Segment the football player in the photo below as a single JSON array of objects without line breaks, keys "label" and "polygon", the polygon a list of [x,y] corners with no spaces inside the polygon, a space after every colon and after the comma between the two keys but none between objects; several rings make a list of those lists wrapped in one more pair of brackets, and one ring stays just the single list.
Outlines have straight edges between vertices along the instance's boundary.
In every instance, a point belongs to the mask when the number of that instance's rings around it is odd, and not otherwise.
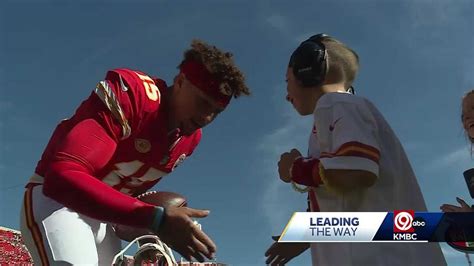
[{"label": "football player", "polygon": [[[296,149],[282,154],[278,166],[280,179],[293,185],[295,189],[309,192],[309,211],[338,212],[378,212],[411,209],[417,211],[426,211],[426,206],[415,176],[402,146],[397,137],[381,114],[373,104],[365,98],[354,95],[352,84],[356,76],[359,66],[357,54],[343,43],[325,34],[318,34],[301,43],[292,55],[286,72],[287,86],[287,99],[300,115],[313,115],[314,122],[309,141],[308,154],[304,156]],[[417,244],[364,243],[311,243],[312,265],[447,265],[438,243]],[[284,264],[310,247],[308,244],[275,242],[266,252],[267,263],[278,265]]]},{"label": "football player", "polygon": [[89,98],[82,102],[72,117],[61,122],[55,130],[26,188],[21,216],[21,230],[27,246],[37,265],[59,264],[110,265],[115,254],[121,249],[120,241],[114,233],[111,224],[118,224],[150,230],[171,247],[189,260],[193,258],[200,261],[214,256],[217,247],[210,238],[195,226],[191,217],[205,217],[210,212],[184,207],[159,207],[139,201],[135,197],[151,188],[164,176],[170,173],[185,159],[191,155],[201,139],[201,129],[210,123],[223,111],[233,98],[250,94],[242,73],[234,64],[232,54],[195,39],[185,54],[171,86],[164,81],[140,71],[125,68],[108,71],[104,79],[99,82]]}]

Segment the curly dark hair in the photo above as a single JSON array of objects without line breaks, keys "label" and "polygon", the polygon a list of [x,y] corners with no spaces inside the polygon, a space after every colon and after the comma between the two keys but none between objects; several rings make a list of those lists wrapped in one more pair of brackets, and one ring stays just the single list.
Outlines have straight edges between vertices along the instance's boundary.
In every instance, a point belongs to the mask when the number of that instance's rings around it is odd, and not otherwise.
[{"label": "curly dark hair", "polygon": [[232,53],[222,51],[215,46],[212,46],[200,40],[193,40],[191,44],[191,49],[185,51],[183,60],[178,67],[179,69],[185,61],[192,60],[204,64],[211,74],[218,80],[222,82],[221,87],[227,91],[231,91],[234,98],[236,98],[242,95],[250,95],[250,89],[246,86],[244,75],[234,63]]}]

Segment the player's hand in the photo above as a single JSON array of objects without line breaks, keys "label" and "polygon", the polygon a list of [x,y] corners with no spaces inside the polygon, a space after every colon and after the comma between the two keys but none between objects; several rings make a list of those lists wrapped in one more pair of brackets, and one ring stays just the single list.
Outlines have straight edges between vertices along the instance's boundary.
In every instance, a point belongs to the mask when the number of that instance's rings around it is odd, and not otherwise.
[{"label": "player's hand", "polygon": [[[275,265],[283,265],[287,263],[292,259],[296,257],[305,251],[310,247],[310,243],[280,243],[276,242],[266,251],[265,256],[267,257],[266,264]],[[277,241],[279,237],[274,235],[273,240]]]},{"label": "player's hand", "polygon": [[205,257],[212,259],[216,251],[216,246],[212,240],[194,223],[191,217],[201,218],[206,217],[210,211],[194,209],[186,207],[176,207],[170,206],[165,209],[165,215],[157,233],[161,240],[171,247],[171,248],[179,253],[185,258],[190,261],[194,258],[200,262],[204,261]]},{"label": "player's hand", "polygon": [[292,149],[290,152],[286,152],[282,154],[281,153],[280,159],[278,163],[278,169],[279,175],[281,180],[287,183],[291,182],[291,176],[290,169],[292,165],[296,158],[301,157],[302,155],[297,149]]},{"label": "player's hand", "polygon": [[469,206],[463,199],[457,197],[456,199],[461,206],[460,207],[453,205],[448,204],[444,204],[439,208],[444,212],[474,212],[474,209]]}]

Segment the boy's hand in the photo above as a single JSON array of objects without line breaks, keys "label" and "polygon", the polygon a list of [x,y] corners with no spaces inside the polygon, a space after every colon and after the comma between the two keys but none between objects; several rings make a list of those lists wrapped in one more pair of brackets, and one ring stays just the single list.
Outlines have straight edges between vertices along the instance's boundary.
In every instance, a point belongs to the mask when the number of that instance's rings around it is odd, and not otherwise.
[{"label": "boy's hand", "polygon": [[302,155],[297,149],[293,149],[289,152],[286,152],[282,154],[281,153],[280,159],[278,163],[278,169],[279,175],[281,180],[287,183],[291,182],[291,176],[290,169],[293,163],[297,158],[302,156]]},{"label": "boy's hand", "polygon": [[[274,242],[270,248],[266,251],[265,256],[267,257],[266,264],[275,265],[284,265],[292,259],[296,257],[305,251],[310,247],[309,243],[284,243]],[[276,241],[278,240],[278,236],[272,238]]]},{"label": "boy's hand", "polygon": [[463,199],[456,197],[457,200],[460,205],[460,207],[454,205],[448,204],[444,204],[439,208],[444,212],[474,212],[474,209],[469,206]]}]

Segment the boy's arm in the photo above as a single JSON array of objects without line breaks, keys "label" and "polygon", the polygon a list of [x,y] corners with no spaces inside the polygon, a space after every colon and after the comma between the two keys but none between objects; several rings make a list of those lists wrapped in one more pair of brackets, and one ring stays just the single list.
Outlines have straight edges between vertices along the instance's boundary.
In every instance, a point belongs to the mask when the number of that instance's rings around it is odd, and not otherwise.
[{"label": "boy's arm", "polygon": [[316,187],[323,183],[327,186],[333,188],[337,188],[338,191],[343,192],[349,191],[354,188],[363,187],[370,187],[375,183],[377,176],[372,172],[364,170],[330,169],[326,170],[319,159],[315,158],[304,158],[300,157],[295,160],[291,168],[291,181],[301,185]]},{"label": "boy's arm", "polygon": [[362,170],[337,170],[332,169],[328,170],[324,171],[325,180],[324,178],[325,185],[333,189],[342,193],[351,191],[355,189],[362,188],[370,187],[376,183],[377,177],[374,173],[368,171]]},{"label": "boy's arm", "polygon": [[345,102],[328,103],[321,108],[317,109],[315,113],[315,119],[321,153],[318,165],[318,171],[312,171],[318,174],[320,178],[327,188],[342,193],[361,188],[370,187],[376,182],[379,171],[380,150],[376,133],[377,128],[375,120],[366,105],[355,103],[349,101]]}]

